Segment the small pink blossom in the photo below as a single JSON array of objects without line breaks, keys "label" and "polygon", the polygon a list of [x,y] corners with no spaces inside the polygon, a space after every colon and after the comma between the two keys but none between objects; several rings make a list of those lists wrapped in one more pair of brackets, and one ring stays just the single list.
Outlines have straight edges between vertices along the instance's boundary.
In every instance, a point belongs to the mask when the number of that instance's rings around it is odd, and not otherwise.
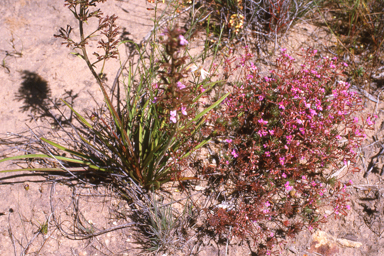
[{"label": "small pink blossom", "polygon": [[310,226],[307,228],[311,231],[313,228],[314,227]]},{"label": "small pink blossom", "polygon": [[349,180],[350,185],[354,184],[353,183],[353,181],[351,180]]},{"label": "small pink blossom", "polygon": [[271,134],[269,135],[274,135],[274,130],[269,130],[267,131]]},{"label": "small pink blossom", "polygon": [[369,116],[367,119],[367,124],[371,126],[372,125],[374,124],[371,120]]},{"label": "small pink blossom", "polygon": [[269,201],[268,200],[265,204],[266,207],[269,207],[270,205]]},{"label": "small pink blossom", "polygon": [[177,113],[176,115],[176,110],[172,111],[170,111],[170,120],[174,123],[178,122],[177,121],[176,117]]},{"label": "small pink blossom", "polygon": [[349,211],[351,209],[350,205],[346,205],[346,207]]},{"label": "small pink blossom", "polygon": [[285,157],[281,157],[280,156],[279,161],[282,166],[284,166],[285,162],[284,164]]},{"label": "small pink blossom", "polygon": [[269,124],[268,123],[268,121],[265,121],[261,118],[262,119],[258,120],[259,123],[263,125]]},{"label": "small pink blossom", "polygon": [[271,231],[270,237],[273,237],[274,235],[273,231],[272,233]]},{"label": "small pink blossom", "polygon": [[285,185],[284,185],[287,190],[287,191],[291,191],[293,189],[292,185],[291,187],[289,181],[287,181]]},{"label": "small pink blossom", "polygon": [[182,106],[181,108],[181,112],[183,115],[187,115],[186,108],[187,107]]},{"label": "small pink blossom", "polygon": [[286,178],[287,176],[284,172],[282,175],[283,178]]},{"label": "small pink blossom", "polygon": [[231,143],[232,141],[232,139],[227,139],[225,140],[227,143]]},{"label": "small pink blossom", "polygon": [[179,44],[183,46],[184,46],[188,44],[188,42],[183,35],[179,35]]},{"label": "small pink blossom", "polygon": [[187,87],[179,81],[177,83],[177,87],[181,90]]},{"label": "small pink blossom", "polygon": [[303,175],[302,178],[304,181],[306,178],[306,176]]},{"label": "small pink blossom", "polygon": [[261,102],[264,98],[264,96],[263,95],[259,95],[258,97]]},{"label": "small pink blossom", "polygon": [[233,151],[231,153],[234,158],[237,158],[238,156],[237,152],[236,152],[234,148]]},{"label": "small pink blossom", "polygon": [[348,67],[348,64],[344,62],[343,61],[343,65],[346,67]]},{"label": "small pink blossom", "polygon": [[266,151],[265,154],[267,157],[270,157],[270,152],[268,151]]}]

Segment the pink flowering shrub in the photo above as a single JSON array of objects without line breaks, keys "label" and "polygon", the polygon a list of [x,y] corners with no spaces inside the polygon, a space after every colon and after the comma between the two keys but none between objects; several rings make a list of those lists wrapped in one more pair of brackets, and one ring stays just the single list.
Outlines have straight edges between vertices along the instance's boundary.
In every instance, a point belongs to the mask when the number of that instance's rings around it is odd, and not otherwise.
[{"label": "pink flowering shrub", "polygon": [[215,134],[225,138],[220,160],[216,168],[205,168],[206,173],[217,172],[221,173],[222,179],[234,185],[226,193],[225,201],[230,202],[231,207],[209,209],[208,224],[218,232],[227,234],[230,229],[231,234],[242,239],[251,238],[255,242],[258,253],[262,255],[278,253],[286,237],[292,237],[303,228],[313,229],[328,218],[320,208],[325,207],[332,211],[332,215],[346,214],[348,196],[344,188],[351,183],[343,184],[331,175],[346,164],[349,171],[357,171],[355,163],[357,149],[365,137],[364,129],[373,123],[371,116],[360,119],[358,113],[363,107],[360,98],[353,92],[349,90],[350,85],[341,80],[344,65],[335,58],[316,58],[317,51],[309,50],[303,52],[304,58],[297,71],[294,67],[295,61],[283,48],[280,58],[276,60],[277,67],[267,76],[262,76],[251,61],[252,55],[248,52],[238,60],[226,61],[225,72],[232,73],[236,70],[242,74],[231,94],[211,117],[211,122],[215,124]]}]

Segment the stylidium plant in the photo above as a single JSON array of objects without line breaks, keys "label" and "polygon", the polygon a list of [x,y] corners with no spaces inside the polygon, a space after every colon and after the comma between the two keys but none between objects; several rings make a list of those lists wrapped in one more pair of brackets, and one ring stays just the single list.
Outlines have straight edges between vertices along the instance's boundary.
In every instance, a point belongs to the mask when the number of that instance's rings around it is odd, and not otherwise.
[{"label": "stylidium plant", "polygon": [[[205,122],[207,113],[221,103],[230,93],[224,95],[216,101],[202,109],[198,107],[201,98],[219,82],[212,82],[205,84],[195,84],[187,80],[189,73],[186,68],[188,57],[188,42],[185,36],[186,31],[176,26],[167,28],[160,37],[160,43],[156,45],[145,44],[142,48],[135,44],[140,57],[136,64],[128,62],[128,67],[122,66],[121,70],[126,69],[128,74],[124,75],[120,74],[115,78],[124,84],[123,91],[118,86],[117,95],[113,90],[109,94],[106,89],[106,82],[101,79],[106,60],[117,57],[118,28],[115,24],[116,16],[104,17],[99,9],[94,10],[95,5],[106,0],[88,0],[84,1],[66,0],[66,5],[79,22],[80,42],[71,37],[72,27],[68,26],[66,30],[61,28],[57,37],[64,39],[64,44],[78,51],[78,55],[83,58],[97,82],[104,96],[105,106],[98,109],[86,117],[77,112],[67,103],[66,104],[75,114],[80,124],[80,128],[73,127],[78,138],[71,136],[73,144],[61,145],[45,138],[40,138],[48,147],[54,150],[13,157],[1,160],[28,159],[42,158],[46,160],[48,168],[38,169],[42,171],[66,171],[71,173],[72,168],[110,173],[126,180],[130,179],[147,189],[158,189],[164,183],[171,181],[181,181],[197,178],[183,176],[183,171],[187,169],[187,160],[191,153],[206,144],[210,138],[206,137],[195,138],[195,134],[199,132]],[[99,36],[99,48],[104,49],[104,54],[94,53],[95,58],[88,54],[87,44],[90,38]],[[86,36],[84,28],[90,18],[99,18],[98,28]],[[101,60],[102,64],[100,72],[95,71]],[[125,99],[121,99],[120,90],[125,92]],[[206,88],[206,93],[199,90],[202,86]],[[150,48],[150,54],[146,54],[146,47]],[[64,151],[69,155],[65,157],[61,155]],[[32,167],[32,171],[38,170]]]}]

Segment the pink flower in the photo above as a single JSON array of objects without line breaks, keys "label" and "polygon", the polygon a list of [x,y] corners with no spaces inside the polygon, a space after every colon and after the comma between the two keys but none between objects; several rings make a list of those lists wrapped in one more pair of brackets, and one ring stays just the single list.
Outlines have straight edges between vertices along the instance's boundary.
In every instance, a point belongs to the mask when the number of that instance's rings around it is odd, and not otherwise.
[{"label": "pink flower", "polygon": [[370,126],[374,124],[371,120],[369,116],[367,119],[368,126],[369,124]]},{"label": "pink flower", "polygon": [[285,110],[285,105],[284,107],[283,102],[279,103],[279,109],[281,109]]},{"label": "pink flower", "polygon": [[227,143],[231,143],[232,141],[232,139],[227,139],[225,140]]},{"label": "pink flower", "polygon": [[289,181],[287,181],[285,185],[284,185],[287,190],[287,191],[291,191],[293,189],[292,185],[291,187]]},{"label": "pink flower", "polygon": [[172,111],[170,111],[170,120],[174,123],[178,122],[177,121],[176,116],[176,110]]},{"label": "pink flower", "polygon": [[279,161],[282,166],[284,166],[284,163],[285,157],[281,157],[280,156]]},{"label": "pink flower", "polygon": [[283,178],[286,178],[287,176],[284,172],[282,175]]},{"label": "pink flower", "polygon": [[273,231],[272,233],[271,231],[270,237],[273,237],[274,235]]},{"label": "pink flower", "polygon": [[287,144],[290,144],[291,143],[293,138],[292,135],[288,135],[287,137],[286,135]]},{"label": "pink flower", "polygon": [[187,107],[182,106],[181,109],[181,111],[183,115],[187,115],[186,108]]},{"label": "pink flower", "polygon": [[266,151],[265,154],[267,157],[270,157],[270,152],[268,151]]},{"label": "pink flower", "polygon": [[271,134],[269,135],[274,135],[274,130],[269,130],[267,131]]},{"label": "pink flower", "polygon": [[313,228],[314,227],[310,226],[307,228],[311,231]]},{"label": "pink flower", "polygon": [[258,97],[261,102],[264,98],[264,96],[263,95],[259,95]]},{"label": "pink flower", "polygon": [[304,181],[306,178],[306,176],[303,175],[302,178]]},{"label": "pink flower", "polygon": [[354,120],[355,123],[358,123],[359,120],[358,117],[355,117]]},{"label": "pink flower", "polygon": [[346,67],[348,67],[348,64],[344,62],[343,65]]},{"label": "pink flower", "polygon": [[179,44],[183,46],[187,45],[188,43],[188,42],[184,37],[183,35],[179,35]]},{"label": "pink flower", "polygon": [[354,184],[353,183],[353,181],[351,180],[349,180],[350,185]]},{"label": "pink flower", "polygon": [[269,124],[268,123],[268,121],[265,121],[261,118],[262,119],[258,120],[259,123],[263,125]]},{"label": "pink flower", "polygon": [[268,200],[265,204],[266,207],[269,207],[270,205],[269,201]]},{"label": "pink flower", "polygon": [[181,90],[187,87],[179,81],[177,83],[177,87]]},{"label": "pink flower", "polygon": [[233,151],[231,153],[234,158],[237,158],[238,156],[238,155],[235,150],[234,148]]},{"label": "pink flower", "polygon": [[350,205],[346,205],[346,207],[349,211],[351,209]]}]

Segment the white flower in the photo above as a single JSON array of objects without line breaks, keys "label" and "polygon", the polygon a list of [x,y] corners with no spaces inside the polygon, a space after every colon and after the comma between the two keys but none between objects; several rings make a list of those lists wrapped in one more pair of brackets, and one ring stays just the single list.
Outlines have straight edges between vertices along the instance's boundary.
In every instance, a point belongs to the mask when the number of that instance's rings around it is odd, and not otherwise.
[{"label": "white flower", "polygon": [[190,69],[192,73],[194,76],[198,76],[198,73],[200,73],[200,79],[203,80],[207,77],[208,74],[209,76],[209,72],[205,71],[202,67],[198,67],[194,64],[193,64],[186,68],[189,69]]}]

